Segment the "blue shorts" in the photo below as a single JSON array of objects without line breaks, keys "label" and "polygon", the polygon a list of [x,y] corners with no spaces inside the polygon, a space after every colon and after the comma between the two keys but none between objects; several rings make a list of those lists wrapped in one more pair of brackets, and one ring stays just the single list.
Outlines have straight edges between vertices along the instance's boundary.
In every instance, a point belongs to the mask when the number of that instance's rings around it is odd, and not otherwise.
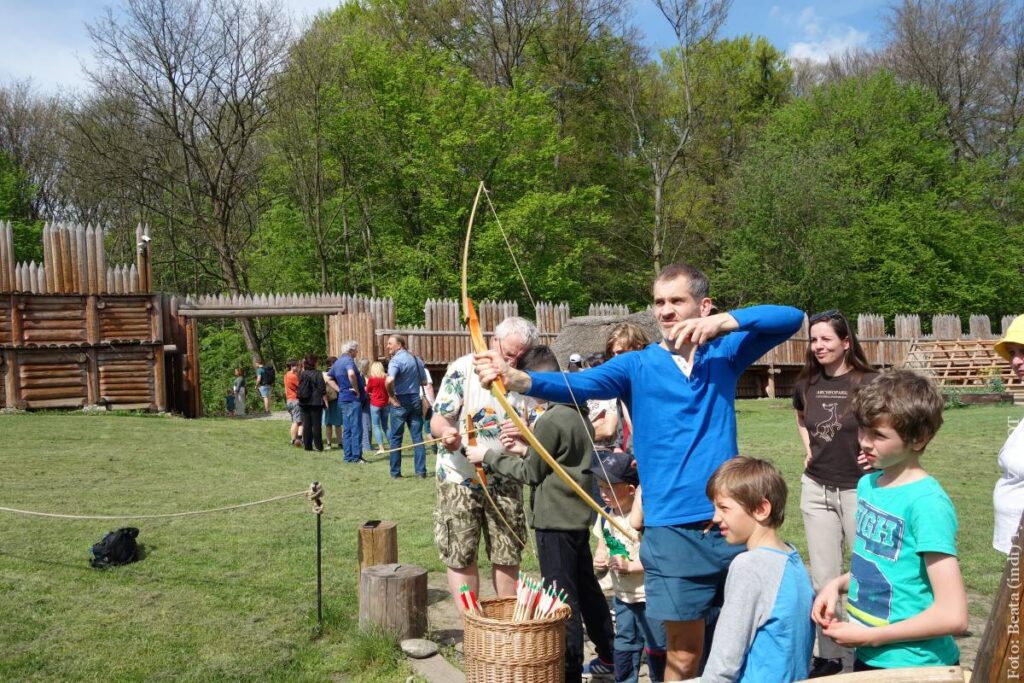
[{"label": "blue shorts", "polygon": [[646,613],[651,618],[663,621],[688,621],[706,618],[713,606],[721,604],[728,569],[732,559],[746,549],[744,544],[729,545],[716,526],[705,532],[709,522],[646,528],[640,547],[640,558],[645,570]]},{"label": "blue shorts", "polygon": [[272,386],[268,385],[259,385],[258,388],[261,397],[269,397],[271,394]]}]

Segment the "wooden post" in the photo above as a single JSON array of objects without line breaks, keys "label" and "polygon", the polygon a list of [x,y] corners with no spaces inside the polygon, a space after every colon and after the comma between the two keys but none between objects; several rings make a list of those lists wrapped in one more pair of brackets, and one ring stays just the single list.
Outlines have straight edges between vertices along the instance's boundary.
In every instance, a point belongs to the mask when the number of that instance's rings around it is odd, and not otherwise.
[{"label": "wooden post", "polygon": [[397,524],[392,521],[367,521],[358,528],[358,541],[357,548],[358,566],[360,572],[367,567],[383,564],[398,563]]},{"label": "wooden post", "polygon": [[23,295],[13,294],[10,298],[10,307],[9,311],[11,330],[11,344],[16,347],[23,347],[25,343],[23,327],[25,303]]},{"label": "wooden post", "polygon": [[190,397],[190,404],[193,417],[200,418],[203,414],[203,409],[200,382],[200,374],[197,319],[193,318],[187,318],[187,340],[188,354],[186,371],[188,375],[188,382]]},{"label": "wooden post", "polygon": [[1022,676],[1021,657],[1021,603],[1024,596],[1024,582],[1021,575],[1021,544],[1024,540],[1024,517],[1023,515],[1011,544],[1011,549],[984,633],[980,642],[971,679],[972,683],[987,683],[991,681],[1019,680]]},{"label": "wooden post", "polygon": [[71,243],[71,226],[66,226],[60,233],[60,243],[63,287],[60,293],[73,293],[76,289],[73,274],[73,267]]},{"label": "wooden post", "polygon": [[400,639],[423,637],[427,626],[427,571],[415,565],[385,564],[366,568],[361,571],[359,597],[359,625],[361,629],[380,627],[395,634]]}]

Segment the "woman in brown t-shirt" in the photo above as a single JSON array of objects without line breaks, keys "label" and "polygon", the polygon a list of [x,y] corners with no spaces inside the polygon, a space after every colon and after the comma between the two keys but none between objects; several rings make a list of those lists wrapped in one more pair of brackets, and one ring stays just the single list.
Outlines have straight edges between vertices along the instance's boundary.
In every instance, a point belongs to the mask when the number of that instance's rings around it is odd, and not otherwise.
[{"label": "woman in brown t-shirt", "polygon": [[[848,408],[854,389],[878,376],[871,366],[846,318],[836,309],[810,317],[809,342],[805,365],[798,378],[793,398],[798,430],[805,448],[805,469],[801,482],[801,509],[807,536],[811,575],[816,591],[833,578],[843,573],[843,543],[852,548],[855,530],[856,486],[862,472],[857,462],[859,450],[856,421]],[[821,633],[819,627],[817,637],[817,652],[812,663],[810,678],[833,674],[842,670],[842,658],[847,652]]]}]

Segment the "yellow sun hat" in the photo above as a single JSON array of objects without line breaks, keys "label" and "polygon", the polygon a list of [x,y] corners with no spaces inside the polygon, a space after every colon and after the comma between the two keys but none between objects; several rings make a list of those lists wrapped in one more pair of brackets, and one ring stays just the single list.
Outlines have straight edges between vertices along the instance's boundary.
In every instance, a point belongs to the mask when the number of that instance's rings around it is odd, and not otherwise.
[{"label": "yellow sun hat", "polygon": [[1010,361],[1010,353],[1007,348],[1007,344],[1014,343],[1024,346],[1024,315],[1019,315],[1009,326],[1003,339],[1002,339],[994,345],[994,350],[1006,361]]}]

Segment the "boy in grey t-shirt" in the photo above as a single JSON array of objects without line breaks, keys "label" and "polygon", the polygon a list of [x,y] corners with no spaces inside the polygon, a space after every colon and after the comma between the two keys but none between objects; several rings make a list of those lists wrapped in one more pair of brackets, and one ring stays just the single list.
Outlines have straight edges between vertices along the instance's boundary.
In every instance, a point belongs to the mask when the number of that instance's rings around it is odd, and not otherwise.
[{"label": "boy in grey t-shirt", "polygon": [[771,681],[781,683],[806,679],[815,636],[809,612],[814,598],[810,579],[797,551],[778,537],[777,529],[783,524],[787,489],[781,474],[767,461],[739,456],[722,464],[709,480],[706,491],[715,506],[714,520],[729,544],[746,544],[747,550],[732,561],[725,587],[724,603],[718,620],[707,666],[700,680],[704,683],[735,681]]}]

